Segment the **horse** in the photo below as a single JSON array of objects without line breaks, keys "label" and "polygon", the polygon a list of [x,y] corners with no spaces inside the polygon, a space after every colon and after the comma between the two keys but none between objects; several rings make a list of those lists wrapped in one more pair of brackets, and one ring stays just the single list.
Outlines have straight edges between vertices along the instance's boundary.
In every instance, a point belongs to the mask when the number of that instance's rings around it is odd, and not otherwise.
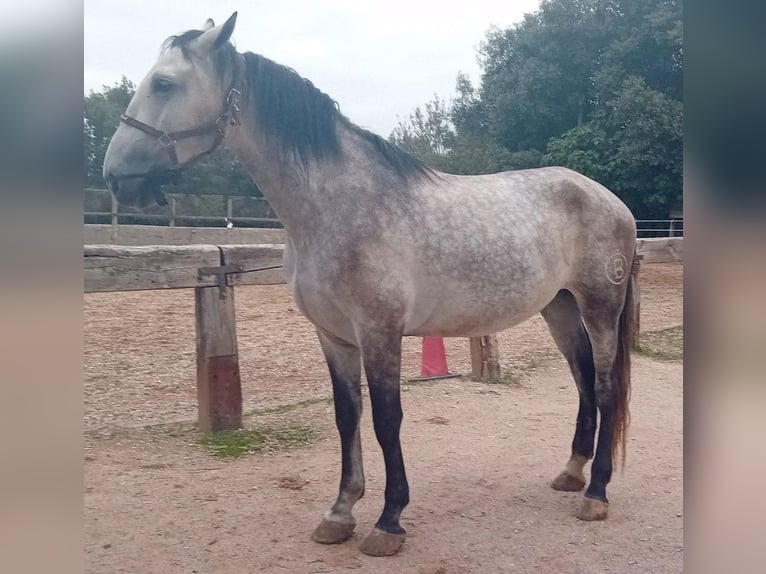
[{"label": "horse", "polygon": [[[138,86],[106,151],[102,175],[120,203],[142,205],[165,201],[160,184],[222,143],[242,162],[284,225],[287,237],[284,258],[285,277],[299,309],[315,327],[329,371],[341,449],[341,472],[338,496],[311,536],[318,544],[344,543],[357,526],[351,509],[366,491],[360,439],[361,371],[366,374],[375,434],[384,458],[386,477],[383,511],[359,549],[370,556],[397,554],[406,538],[399,518],[410,497],[400,440],[402,413],[400,398],[401,343],[404,336],[476,337],[504,330],[541,313],[570,368],[580,399],[569,461],[550,485],[559,491],[581,491],[585,486],[584,466],[592,458],[590,481],[575,516],[588,522],[608,517],[607,487],[618,455],[624,456],[630,388],[630,338],[636,229],[634,217],[622,201],[599,183],[561,166],[464,177],[437,171],[377,135],[350,122],[333,99],[291,69],[253,52],[239,53],[230,41],[236,22],[236,12],[220,26],[208,19],[202,28],[171,36],[163,43],[157,61]],[[597,411],[600,417],[594,457]]]}]

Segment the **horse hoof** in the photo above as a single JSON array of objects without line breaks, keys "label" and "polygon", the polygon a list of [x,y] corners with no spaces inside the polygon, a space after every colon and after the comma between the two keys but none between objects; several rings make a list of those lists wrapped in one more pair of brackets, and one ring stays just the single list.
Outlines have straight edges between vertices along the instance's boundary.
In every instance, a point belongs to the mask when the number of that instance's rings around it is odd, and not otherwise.
[{"label": "horse hoof", "polygon": [[326,544],[338,544],[346,541],[352,536],[355,526],[355,522],[345,523],[324,519],[311,535],[311,539],[317,543]]},{"label": "horse hoof", "polygon": [[595,499],[585,497],[581,506],[576,515],[578,519],[585,521],[597,521],[606,519],[608,512],[608,503]]},{"label": "horse hoof", "polygon": [[406,537],[406,533],[396,534],[388,533],[375,527],[372,531],[365,539],[360,546],[360,550],[367,555],[376,557],[389,556],[396,554],[404,543]]},{"label": "horse hoof", "polygon": [[562,471],[552,482],[550,486],[555,490],[576,492],[581,490],[585,487],[585,482],[584,478],[572,475],[566,471]]}]

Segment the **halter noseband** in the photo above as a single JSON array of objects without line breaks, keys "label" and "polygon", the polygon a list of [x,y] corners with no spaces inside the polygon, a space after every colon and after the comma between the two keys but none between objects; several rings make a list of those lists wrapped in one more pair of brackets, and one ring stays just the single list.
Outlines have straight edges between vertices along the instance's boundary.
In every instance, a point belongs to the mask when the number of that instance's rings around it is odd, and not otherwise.
[{"label": "halter noseband", "polygon": [[[166,149],[173,164],[172,170],[179,170],[196,159],[212,152],[220,145],[223,140],[227,126],[239,124],[239,116],[242,92],[236,87],[241,85],[241,80],[243,65],[238,59],[234,67],[234,72],[231,85],[224,100],[221,114],[213,121],[189,129],[172,132],[168,132],[160,130],[126,114],[120,115],[120,121],[145,133],[157,139],[161,146]],[[179,163],[175,145],[178,141],[201,135],[206,135],[212,133],[216,134],[215,140],[210,148],[183,163]]]}]

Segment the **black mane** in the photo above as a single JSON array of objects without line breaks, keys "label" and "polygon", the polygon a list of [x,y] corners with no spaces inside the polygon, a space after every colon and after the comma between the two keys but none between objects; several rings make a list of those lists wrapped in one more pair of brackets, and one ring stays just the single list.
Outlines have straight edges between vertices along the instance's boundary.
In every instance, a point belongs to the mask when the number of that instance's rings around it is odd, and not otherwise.
[{"label": "black mane", "polygon": [[[314,86],[312,82],[303,78],[295,71],[258,54],[247,52],[243,54],[245,62],[245,97],[259,127],[267,136],[280,142],[283,152],[293,154],[305,164],[312,158],[319,159],[337,157],[341,151],[336,128],[338,121],[367,142],[398,175],[404,178],[428,178],[434,173],[423,162],[377,135],[354,124],[340,112],[337,102]],[[215,66],[222,84],[225,78],[230,78],[239,55],[230,42],[215,51]],[[179,35],[169,37],[163,45],[163,50],[179,47],[187,60],[193,57],[188,45],[204,32],[198,30],[190,30]]]}]

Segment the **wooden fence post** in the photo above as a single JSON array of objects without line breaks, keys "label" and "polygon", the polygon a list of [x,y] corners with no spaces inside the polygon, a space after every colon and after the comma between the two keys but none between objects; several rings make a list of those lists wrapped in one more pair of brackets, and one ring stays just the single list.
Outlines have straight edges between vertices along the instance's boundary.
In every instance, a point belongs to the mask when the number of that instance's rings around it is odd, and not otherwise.
[{"label": "wooden fence post", "polygon": [[639,279],[640,273],[641,263],[643,259],[643,255],[636,254],[633,263],[630,280],[632,284],[633,294],[633,301],[632,318],[631,333],[632,349],[636,350],[640,349],[640,283]]},{"label": "wooden fence post", "polygon": [[199,427],[202,432],[241,428],[242,424],[242,395],[237,346],[233,287],[225,285],[225,277],[221,277],[222,286],[195,288],[198,415]]},{"label": "wooden fence post", "polygon": [[486,351],[486,370],[485,377],[491,380],[496,380],[500,378],[499,349],[496,333],[482,338]]},{"label": "wooden fence post", "polygon": [[473,377],[480,378],[482,375],[482,337],[472,337],[469,339],[471,360],[471,373]]},{"label": "wooden fence post", "polygon": [[116,242],[118,237],[118,213],[119,205],[117,200],[113,193],[111,196],[111,238],[112,242]]},{"label": "wooden fence post", "polygon": [[492,379],[499,379],[501,372],[499,362],[499,348],[496,334],[479,337],[473,337],[469,339],[472,370],[472,376],[480,378]]}]

